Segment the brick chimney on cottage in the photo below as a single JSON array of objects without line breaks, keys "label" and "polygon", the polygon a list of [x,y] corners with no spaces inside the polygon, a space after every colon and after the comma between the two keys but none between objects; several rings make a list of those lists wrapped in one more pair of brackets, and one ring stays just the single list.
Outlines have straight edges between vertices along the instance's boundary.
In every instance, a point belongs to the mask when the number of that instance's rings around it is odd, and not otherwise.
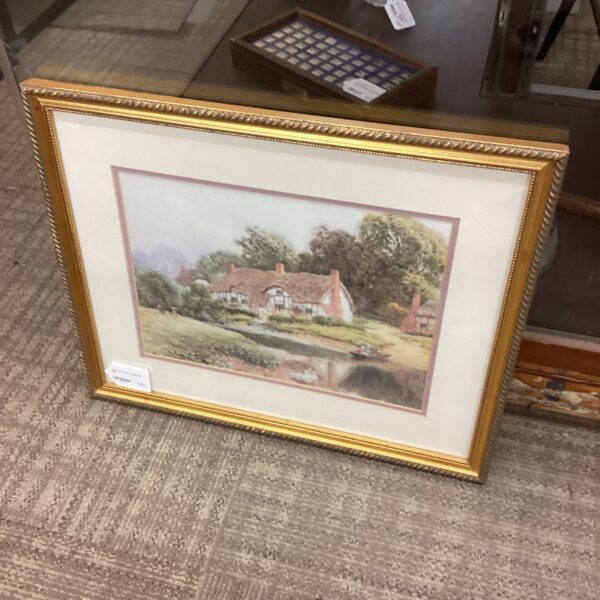
[{"label": "brick chimney on cottage", "polygon": [[276,274],[281,275],[285,274],[285,266],[283,262],[276,262],[275,266],[275,270]]},{"label": "brick chimney on cottage", "polygon": [[413,294],[411,308],[411,313],[416,313],[416,312],[420,307],[421,300],[421,296],[420,293],[416,292]]},{"label": "brick chimney on cottage", "polygon": [[331,311],[332,315],[339,318],[343,317],[342,309],[341,300],[340,277],[339,270],[333,268],[330,272],[330,276],[332,281],[331,296]]},{"label": "brick chimney on cottage", "polygon": [[229,274],[234,273],[236,268],[234,262],[231,261],[227,263],[226,268],[226,273]]},{"label": "brick chimney on cottage", "polygon": [[410,334],[414,334],[418,333],[417,320],[417,312],[420,307],[421,299],[420,293],[415,292],[412,297],[412,300],[410,312],[401,320],[400,328],[402,332]]}]

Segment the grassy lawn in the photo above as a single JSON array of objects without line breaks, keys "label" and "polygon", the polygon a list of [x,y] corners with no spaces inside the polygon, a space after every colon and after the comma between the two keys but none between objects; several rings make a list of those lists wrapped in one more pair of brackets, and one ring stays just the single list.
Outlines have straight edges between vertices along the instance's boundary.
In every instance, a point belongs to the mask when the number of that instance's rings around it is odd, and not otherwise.
[{"label": "grassy lawn", "polygon": [[270,320],[267,324],[268,327],[274,330],[288,333],[309,335],[342,342],[347,342],[353,345],[359,346],[366,343],[379,347],[384,343],[380,337],[367,331],[363,331],[354,327],[322,325],[306,320],[288,323],[286,322],[275,322]]},{"label": "grassy lawn", "polygon": [[410,343],[415,344],[428,351],[432,349],[433,338],[416,335],[411,335],[402,333],[398,333],[399,337],[403,340]]},{"label": "grassy lawn", "polygon": [[250,365],[271,368],[276,368],[278,362],[274,355],[261,347],[256,343],[237,333],[225,330],[219,327],[182,316],[165,314],[153,309],[140,307],[140,317],[145,351],[151,354],[171,357],[219,367],[227,367],[227,357],[235,357]]},{"label": "grassy lawn", "polygon": [[[140,316],[145,351],[151,354],[176,358],[213,366],[246,370],[243,365],[252,369],[261,368],[274,372],[278,369],[281,358],[269,348],[238,333],[216,325],[181,316],[161,313],[157,310],[141,307]],[[360,325],[340,324],[331,325],[316,323],[308,318],[290,322],[269,320],[265,325],[270,329],[326,347],[336,347],[341,350],[368,343],[390,354],[389,366],[394,364],[421,369],[427,368],[431,346],[431,339],[403,334],[397,327],[371,319],[362,319]],[[243,315],[231,315],[227,325],[245,326],[249,319]]]},{"label": "grassy lawn", "polygon": [[432,344],[432,339],[430,338],[402,333],[398,327],[379,321],[373,320],[369,320],[367,329],[382,340],[387,352],[391,354],[390,360],[402,365],[420,369],[425,369],[428,367]]},{"label": "grassy lawn", "polygon": [[236,327],[242,327],[250,324],[257,318],[242,314],[238,315],[221,314],[223,315],[219,315],[219,321],[229,326]]},{"label": "grassy lawn", "polygon": [[402,332],[399,326],[392,325],[381,321],[370,320],[367,327],[368,331],[373,335],[378,337],[384,345],[395,345],[399,344],[411,346],[428,353],[431,351],[433,338],[417,335],[412,335]]}]

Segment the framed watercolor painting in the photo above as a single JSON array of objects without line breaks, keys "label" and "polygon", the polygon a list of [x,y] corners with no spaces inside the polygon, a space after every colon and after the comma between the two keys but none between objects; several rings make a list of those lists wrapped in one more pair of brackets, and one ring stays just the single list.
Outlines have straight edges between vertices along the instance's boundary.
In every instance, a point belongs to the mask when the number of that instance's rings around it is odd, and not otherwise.
[{"label": "framed watercolor painting", "polygon": [[33,80],[23,86],[37,156],[47,192],[49,212],[80,338],[83,361],[94,394],[305,440],[473,480],[482,480],[486,470],[489,445],[503,402],[567,157],[566,146],[342,120]]}]

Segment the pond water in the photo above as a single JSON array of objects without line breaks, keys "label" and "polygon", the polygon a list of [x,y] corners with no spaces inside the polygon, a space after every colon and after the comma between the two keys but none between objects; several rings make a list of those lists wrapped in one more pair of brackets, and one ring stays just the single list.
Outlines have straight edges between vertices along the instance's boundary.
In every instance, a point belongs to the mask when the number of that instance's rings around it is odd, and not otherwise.
[{"label": "pond water", "polygon": [[405,372],[403,377],[399,377],[397,372],[391,372],[372,365],[360,365],[353,368],[347,376],[341,383],[340,388],[360,396],[381,400],[404,406],[410,406],[416,408],[421,405],[424,388],[425,373],[420,377],[418,372]]},{"label": "pond water", "polygon": [[422,403],[425,383],[426,371],[408,368],[393,362],[365,362],[354,360],[348,352],[308,341],[298,339],[287,334],[270,330],[265,326],[254,325],[243,328],[227,327],[262,345],[272,349],[277,357],[287,369],[283,371],[283,377],[294,381],[305,372],[312,372],[314,380],[307,384],[315,387],[344,392],[366,398],[419,409]]},{"label": "pond water", "polygon": [[243,328],[228,327],[227,329],[237,332],[254,341],[265,346],[284,350],[291,353],[307,357],[330,358],[347,359],[348,353],[321,345],[299,340],[287,334],[278,332],[274,332],[265,327],[254,325]]}]

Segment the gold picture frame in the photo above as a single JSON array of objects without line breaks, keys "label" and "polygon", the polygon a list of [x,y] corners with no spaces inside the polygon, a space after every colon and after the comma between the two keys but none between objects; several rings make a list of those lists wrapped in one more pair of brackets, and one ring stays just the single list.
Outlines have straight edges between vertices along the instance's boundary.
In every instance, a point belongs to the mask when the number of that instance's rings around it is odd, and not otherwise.
[{"label": "gold picture frame", "polygon": [[[82,361],[93,396],[192,415],[230,425],[276,434],[473,481],[484,481],[491,442],[503,405],[569,152],[565,145],[330,118],[45,81],[33,79],[21,84],[30,130],[47,200],[48,213],[80,343]],[[395,410],[399,407],[345,389],[270,379],[268,370],[240,374],[240,367],[198,360],[199,366],[144,351],[148,331],[140,332],[140,283],[125,284],[138,276],[138,267],[127,244],[126,226],[133,226],[122,181],[144,181],[146,191],[173,182],[229,203],[219,185],[241,206],[251,206],[259,190],[285,220],[285,214],[323,213],[335,225],[331,204],[348,221],[381,210],[381,220],[410,219],[441,232],[447,224],[447,249],[439,282],[441,293],[432,342],[420,338],[420,346],[429,348],[425,387],[431,396],[428,412],[423,411],[425,392],[418,399],[418,410]],[[106,371],[115,360],[147,369],[152,374],[152,389],[119,382]],[[216,282],[201,281],[212,304],[219,293]],[[292,313],[291,299],[289,315],[293,327],[315,317]],[[314,339],[314,329],[299,330],[299,340]],[[321,378],[317,367],[301,371],[300,376]],[[323,327],[346,326],[326,315]],[[369,359],[370,348],[364,345],[353,353]],[[160,306],[151,306],[153,318],[162,319]],[[354,327],[365,337],[371,324]],[[350,342],[337,341],[345,356]],[[264,307],[252,307],[268,321]],[[266,268],[272,279],[280,272]],[[414,342],[413,331],[402,338]],[[175,315],[184,324],[188,316]],[[218,229],[224,221],[209,224]]]}]

